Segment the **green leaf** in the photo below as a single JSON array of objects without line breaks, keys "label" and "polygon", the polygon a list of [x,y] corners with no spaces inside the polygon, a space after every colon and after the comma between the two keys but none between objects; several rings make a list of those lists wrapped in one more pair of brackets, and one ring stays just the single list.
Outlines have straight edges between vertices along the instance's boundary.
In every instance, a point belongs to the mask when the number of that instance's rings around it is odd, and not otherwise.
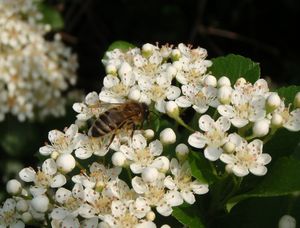
[{"label": "green leaf", "polygon": [[264,178],[254,189],[247,193],[236,196],[230,199],[227,203],[226,207],[229,212],[239,201],[249,198],[254,197],[264,197],[281,196],[291,194],[300,191],[300,178],[298,178],[300,175],[300,161],[292,158],[283,157],[277,160],[277,162],[273,165]]},{"label": "green leaf", "polygon": [[194,207],[196,206],[185,205],[178,207],[174,207],[173,210],[172,216],[174,217],[183,224],[189,227],[190,228],[203,228],[205,227],[200,217],[202,217],[196,212],[200,212]]},{"label": "green leaf", "polygon": [[278,89],[277,90],[278,93],[280,97],[286,98],[285,99],[285,104],[287,105],[291,103],[292,104],[293,104],[295,96],[297,92],[300,92],[300,86],[289,86],[287,87],[282,87]]},{"label": "green leaf", "polygon": [[64,26],[64,22],[62,17],[58,11],[55,8],[48,5],[44,3],[38,4],[39,11],[43,14],[43,18],[41,21],[42,23],[51,25],[51,28],[54,30],[58,30],[63,28]]},{"label": "green leaf", "polygon": [[205,158],[201,152],[197,152],[191,151],[189,155],[189,162],[191,169],[192,174],[195,178],[201,182],[211,184],[217,180],[217,178],[215,174],[214,175],[214,170],[209,161]]},{"label": "green leaf", "polygon": [[252,83],[259,79],[260,75],[260,69],[259,64],[254,62],[250,59],[242,56],[233,54],[229,54],[229,55],[212,59],[213,64],[209,69],[214,76],[218,78],[223,77],[221,76],[226,76],[231,80],[232,84],[234,84],[238,78],[243,77],[248,81]]},{"label": "green leaf", "polygon": [[128,42],[124,41],[119,40],[121,41],[116,41],[114,42],[109,46],[107,51],[111,51],[115,49],[121,49],[122,51],[126,51],[130,49],[135,48],[135,45],[132,44]]}]

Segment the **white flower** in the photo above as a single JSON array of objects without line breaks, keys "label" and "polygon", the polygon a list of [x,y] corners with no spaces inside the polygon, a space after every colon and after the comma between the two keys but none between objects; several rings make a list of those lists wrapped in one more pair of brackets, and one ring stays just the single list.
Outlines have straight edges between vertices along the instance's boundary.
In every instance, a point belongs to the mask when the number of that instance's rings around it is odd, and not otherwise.
[{"label": "white flower", "polygon": [[296,228],[296,219],[293,217],[289,215],[285,215],[281,217],[278,224],[278,228]]},{"label": "white flower", "polygon": [[229,154],[224,153],[220,156],[220,160],[227,164],[227,169],[231,170],[235,175],[240,176],[246,176],[250,172],[255,175],[260,176],[267,174],[267,168],[264,166],[271,161],[271,155],[264,153],[262,153],[263,143],[261,140],[256,139],[249,143],[236,134],[229,135],[229,140],[236,145],[235,151]]},{"label": "white flower", "polygon": [[209,86],[200,87],[198,86],[187,85],[183,85],[181,89],[182,89],[183,96],[181,96],[175,100],[179,107],[183,107],[184,108],[192,106],[195,110],[196,111],[200,113],[204,113],[208,110],[209,106],[213,107],[217,107],[219,103],[217,99],[217,89],[213,87]]},{"label": "white flower", "polygon": [[10,180],[9,180],[6,185],[6,189],[7,193],[8,193],[12,195],[16,195],[20,193],[21,193],[22,189],[22,185],[21,184],[18,180],[14,179]]},{"label": "white flower", "polygon": [[66,182],[66,178],[63,174],[57,173],[57,166],[54,160],[50,158],[46,160],[45,160],[42,165],[42,169],[37,171],[37,172],[32,168],[31,167],[22,169],[19,173],[20,178],[24,181],[27,182],[34,182],[35,186],[41,189],[45,189],[45,190],[49,187],[53,188],[57,188],[63,186]]},{"label": "white flower", "polygon": [[253,131],[253,135],[255,135],[257,137],[261,137],[266,136],[269,132],[270,124],[270,120],[266,119],[261,119],[263,120],[259,120],[255,122],[252,129]]},{"label": "white flower", "polygon": [[147,142],[145,138],[140,134],[138,134],[133,136],[132,141],[131,141],[129,146],[125,145],[121,145],[120,150],[125,156],[130,163],[130,169],[131,169],[133,173],[138,174],[136,173],[141,173],[144,169],[152,164],[156,156],[158,156],[162,153],[163,149],[161,142],[157,140],[150,142],[148,146],[147,147]]},{"label": "white flower", "polygon": [[87,120],[94,116],[96,118],[102,113],[103,109],[100,102],[98,94],[95,92],[91,92],[86,95],[84,103],[74,103],[72,107],[75,112],[80,113],[76,116],[78,120]]},{"label": "white flower", "polygon": [[48,138],[51,144],[52,145],[47,145],[40,148],[39,151],[41,154],[46,156],[50,155],[55,152],[61,154],[68,153],[68,154],[72,153],[75,148],[76,148],[77,140],[78,129],[77,125],[73,124],[69,127],[69,128],[65,129],[65,133],[62,132],[58,130],[51,130],[48,135]]},{"label": "white flower", "polygon": [[97,190],[101,190],[107,185],[109,181],[114,180],[116,179],[121,172],[121,168],[117,167],[109,169],[102,164],[95,162],[93,162],[89,169],[89,174],[85,173],[82,173],[78,175],[74,175],[71,180],[76,183],[82,184],[84,186],[88,188],[96,188]]},{"label": "white flower", "polygon": [[176,135],[173,129],[171,128],[166,128],[160,132],[160,139],[161,143],[165,145],[172,144],[176,142]]},{"label": "white flower", "polygon": [[203,148],[205,147],[204,151],[204,155],[208,160],[214,161],[219,158],[223,151],[221,147],[225,144],[227,135],[226,131],[230,129],[230,121],[224,117],[220,117],[216,122],[208,115],[202,115],[199,120],[199,128],[205,133],[196,132],[189,136],[188,143],[192,146],[198,148]]},{"label": "white flower", "polygon": [[168,189],[177,191],[181,194],[180,195],[184,201],[190,204],[192,204],[195,202],[195,198],[194,194],[204,194],[208,192],[208,185],[206,184],[202,184],[198,181],[196,180],[192,181],[192,177],[190,167],[187,161],[180,165],[177,160],[173,158],[171,161],[170,169],[173,176],[167,176],[164,181],[164,184]]},{"label": "white flower", "polygon": [[229,118],[231,122],[235,127],[239,128],[243,127],[249,123],[249,121],[254,122],[264,118],[266,113],[265,106],[265,98],[259,95],[255,96],[250,94],[245,94],[238,90],[233,90],[231,97],[231,105],[219,105],[217,108],[218,112],[223,116]]},{"label": "white flower", "polygon": [[18,227],[22,228],[26,226],[25,225],[21,219],[21,215],[16,211],[16,202],[14,199],[10,198],[7,198],[2,207],[0,207],[0,227],[9,227],[13,228],[14,227]]},{"label": "white flower", "polygon": [[143,179],[137,176],[132,179],[132,185],[134,189],[137,193],[142,195],[147,201],[147,203],[151,206],[155,206],[158,213],[159,213],[164,216],[169,216],[172,212],[172,207],[182,205],[183,201],[178,191],[167,191],[164,186],[164,178],[165,178],[163,174],[160,174],[156,181],[152,182],[144,182]]}]

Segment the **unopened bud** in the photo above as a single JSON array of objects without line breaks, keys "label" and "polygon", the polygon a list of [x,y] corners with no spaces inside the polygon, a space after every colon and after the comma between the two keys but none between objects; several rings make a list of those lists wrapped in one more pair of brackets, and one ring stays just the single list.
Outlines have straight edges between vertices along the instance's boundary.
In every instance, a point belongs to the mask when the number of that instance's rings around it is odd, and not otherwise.
[{"label": "unopened bud", "polygon": [[183,143],[179,144],[178,144],[175,149],[176,155],[178,159],[178,160],[183,161],[187,159],[189,153],[189,149],[187,145]]},{"label": "unopened bud", "polygon": [[278,94],[276,93],[272,93],[267,99],[266,104],[266,108],[268,112],[272,112],[274,110],[278,107],[279,107],[279,106],[281,102],[281,100]]},{"label": "unopened bud", "polygon": [[282,126],[283,124],[283,119],[281,115],[277,113],[273,113],[272,117],[271,122],[272,127],[278,128]]},{"label": "unopened bud", "polygon": [[140,99],[141,93],[139,89],[135,88],[131,88],[129,92],[128,97],[130,100],[138,101]]},{"label": "unopened bud", "polygon": [[21,193],[22,189],[21,183],[17,180],[15,179],[11,179],[13,180],[9,180],[6,185],[6,191],[11,195],[17,195]]},{"label": "unopened bud", "polygon": [[156,217],[155,213],[153,211],[149,211],[146,215],[146,219],[149,221],[154,221],[155,217]]},{"label": "unopened bud", "polygon": [[296,219],[293,217],[289,215],[285,215],[281,217],[278,224],[278,228],[296,228]]},{"label": "unopened bud", "polygon": [[221,102],[219,103],[225,104],[229,104],[231,101],[232,88],[228,86],[223,86],[219,88],[217,94],[218,100]]},{"label": "unopened bud", "polygon": [[230,88],[231,84],[230,79],[228,77],[224,76],[223,75],[220,79],[219,77],[218,84],[217,82],[218,87],[229,86]]},{"label": "unopened bud", "polygon": [[143,45],[142,48],[142,53],[145,57],[149,57],[152,53],[154,48],[152,44],[147,43]]},{"label": "unopened bud", "polygon": [[294,107],[296,108],[300,108],[300,92],[298,92],[295,97],[294,102]]},{"label": "unopened bud", "polygon": [[18,212],[26,212],[28,210],[29,206],[26,200],[22,199],[18,200],[18,201],[16,205],[16,208]]},{"label": "unopened bud", "polygon": [[107,74],[116,75],[117,71],[117,70],[116,66],[112,64],[108,64],[105,68]]},{"label": "unopened bud", "polygon": [[167,114],[172,118],[176,119],[179,115],[179,108],[176,102],[174,101],[168,101],[167,103],[166,101],[165,109]]},{"label": "unopened bud", "polygon": [[270,126],[269,120],[265,119],[260,120],[255,122],[252,131],[253,129],[253,134],[258,137],[262,137],[268,134],[269,132],[269,124]]},{"label": "unopened bud", "polygon": [[32,222],[33,217],[32,217],[31,213],[27,212],[24,212],[21,217],[22,221],[26,224],[28,224],[31,220]]},{"label": "unopened bud", "polygon": [[167,128],[162,131],[161,131],[160,135],[160,139],[161,143],[165,145],[170,144],[172,144],[176,142],[176,135],[172,128]]},{"label": "unopened bud", "polygon": [[236,147],[236,145],[235,144],[231,142],[229,142],[225,143],[225,145],[223,146],[223,150],[227,153],[229,154],[234,152]]},{"label": "unopened bud", "polygon": [[162,228],[170,228],[172,227],[167,224],[165,224],[160,227]]},{"label": "unopened bud", "polygon": [[56,160],[59,155],[60,155],[59,152],[55,151],[51,153],[51,158],[55,160]]},{"label": "unopened bud", "polygon": [[112,156],[112,162],[114,166],[116,166],[120,167],[124,166],[126,159],[125,155],[121,152],[115,152]]},{"label": "unopened bud", "polygon": [[57,166],[60,171],[64,173],[68,173],[72,171],[75,168],[76,162],[74,158],[71,154],[63,154],[59,155],[56,161]]},{"label": "unopened bud", "polygon": [[171,54],[172,55],[173,61],[179,60],[181,56],[181,54],[179,50],[178,49],[174,49]]},{"label": "unopened bud", "polygon": [[217,86],[217,79],[212,75],[207,75],[204,79],[204,83],[206,86],[210,86],[215,87]]},{"label": "unopened bud", "polygon": [[153,130],[151,129],[147,129],[143,131],[143,136],[148,140],[154,139],[153,138],[155,134]]},{"label": "unopened bud", "polygon": [[31,205],[35,211],[39,212],[44,213],[48,210],[49,204],[49,200],[47,196],[43,195],[39,195],[35,197],[31,200]]}]

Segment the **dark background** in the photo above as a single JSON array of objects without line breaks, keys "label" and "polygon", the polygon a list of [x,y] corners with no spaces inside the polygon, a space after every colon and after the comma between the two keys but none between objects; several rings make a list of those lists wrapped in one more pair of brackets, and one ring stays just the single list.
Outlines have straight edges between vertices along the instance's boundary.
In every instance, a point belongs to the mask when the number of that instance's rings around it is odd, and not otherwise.
[{"label": "dark background", "polygon": [[299,37],[298,33],[300,18],[300,0],[276,0],[272,1],[262,0],[155,0],[148,1],[136,0],[66,0],[62,3],[58,1],[49,0],[50,4],[55,5],[61,10],[65,21],[64,39],[68,44],[72,45],[79,56],[79,82],[78,87],[89,91],[93,90],[100,91],[104,70],[100,61],[109,44],[117,40],[124,40],[139,46],[147,42],[152,43],[158,42],[162,44],[168,43],[177,44],[181,42],[203,47],[207,49],[210,58],[231,53],[240,54],[248,57],[261,64],[262,76],[271,78],[273,82],[280,85],[291,84],[300,84],[300,77]]}]

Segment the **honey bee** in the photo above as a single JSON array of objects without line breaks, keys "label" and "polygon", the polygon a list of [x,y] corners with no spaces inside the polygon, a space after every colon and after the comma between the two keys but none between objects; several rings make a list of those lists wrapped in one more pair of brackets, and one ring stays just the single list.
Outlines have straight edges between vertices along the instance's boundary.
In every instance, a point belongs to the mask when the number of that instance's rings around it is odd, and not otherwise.
[{"label": "honey bee", "polygon": [[144,121],[148,118],[149,112],[148,106],[144,103],[141,103],[133,101],[129,101],[121,104],[111,104],[109,108],[105,111],[100,114],[98,118],[94,121],[87,134],[92,137],[100,137],[108,135],[111,135],[110,141],[108,147],[112,142],[118,130],[124,129],[127,130],[131,130],[133,135],[134,130],[136,129],[137,125],[142,125]]}]

